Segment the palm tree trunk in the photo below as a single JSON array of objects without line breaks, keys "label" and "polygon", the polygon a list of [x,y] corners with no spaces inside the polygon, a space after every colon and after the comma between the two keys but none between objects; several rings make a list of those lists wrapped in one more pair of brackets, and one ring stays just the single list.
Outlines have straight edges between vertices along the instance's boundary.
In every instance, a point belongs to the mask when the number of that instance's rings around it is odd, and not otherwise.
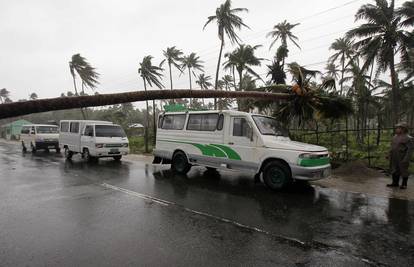
[{"label": "palm tree trunk", "polygon": [[[238,71],[239,77],[239,86],[238,91],[241,92],[242,92],[242,78],[243,74],[242,71]],[[243,110],[242,104],[242,100],[238,99],[237,100],[238,105],[238,109],[239,111]]]},{"label": "palm tree trunk", "polygon": [[[224,36],[221,36],[221,43],[219,55],[216,71],[215,84],[215,90],[219,89],[218,88],[219,73],[221,60],[223,48],[224,46]],[[217,98],[214,98],[214,109],[217,109]]]},{"label": "palm tree trunk", "polygon": [[342,62],[342,68],[341,75],[340,90],[340,94],[342,97],[343,89],[343,82],[345,70],[345,59],[343,55]]},{"label": "palm tree trunk", "polygon": [[92,95],[88,96],[60,97],[45,99],[41,99],[29,101],[8,103],[0,105],[0,119],[15,117],[30,114],[58,110],[76,109],[82,107],[94,107],[141,101],[171,99],[189,98],[191,96],[195,98],[212,98],[216,97],[221,98],[239,98],[258,99],[270,101],[274,101],[283,99],[285,100],[289,99],[290,95],[285,93],[274,93],[255,91],[240,92],[236,91],[197,90],[177,90],[173,91],[157,90],[146,91],[142,90],[133,92],[106,94]]},{"label": "palm tree trunk", "polygon": [[[169,67],[170,84],[170,89],[173,90],[173,85],[172,72],[171,63],[168,63]],[[172,103],[174,103],[174,100],[171,100]]]},{"label": "palm tree trunk", "polygon": [[[148,141],[149,122],[149,111],[148,100],[146,100],[146,112],[145,127],[145,131],[144,135],[145,135],[144,139],[145,145],[145,153],[149,153],[148,143],[149,139]],[[144,81],[144,88],[146,94],[147,92],[147,88],[145,79],[143,79]]]},{"label": "palm tree trunk", "polygon": [[[191,74],[191,70],[192,69],[188,68],[189,74],[189,78],[190,90],[192,90],[192,83]],[[191,107],[192,105],[192,99],[190,96],[189,106]]]},{"label": "palm tree trunk", "polygon": [[[76,76],[72,75],[74,88],[75,91],[75,95],[78,96],[78,93],[76,83],[75,77]],[[86,119],[86,117],[82,108],[81,106],[80,109],[83,119]]]},{"label": "palm tree trunk", "polygon": [[392,94],[392,120],[394,125],[398,124],[399,118],[400,105],[399,100],[398,75],[396,72],[395,66],[394,53],[390,57],[390,66],[391,74]]},{"label": "palm tree trunk", "polygon": [[157,127],[156,126],[156,107],[155,100],[152,100],[153,104],[153,140],[152,138],[153,142],[153,146],[155,146],[156,136]]}]

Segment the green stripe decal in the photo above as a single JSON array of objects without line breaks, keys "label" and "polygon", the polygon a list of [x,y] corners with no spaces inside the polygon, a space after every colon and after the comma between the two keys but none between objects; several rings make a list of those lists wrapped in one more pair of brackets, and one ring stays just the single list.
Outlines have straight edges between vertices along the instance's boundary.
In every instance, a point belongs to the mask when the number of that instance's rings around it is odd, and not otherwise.
[{"label": "green stripe decal", "polygon": [[198,148],[204,156],[209,156],[223,158],[228,158],[234,160],[241,160],[241,158],[239,154],[235,151],[229,147],[222,145],[216,144],[212,144],[208,145],[182,141],[164,140],[159,140],[159,141],[184,144],[192,145]]},{"label": "green stripe decal", "polygon": [[229,147],[223,145],[215,144],[211,144],[211,145],[219,148],[223,150],[227,155],[229,159],[237,160],[241,160],[241,158],[239,154],[235,151]]},{"label": "green stripe decal", "polygon": [[299,159],[299,165],[305,167],[313,167],[326,165],[330,163],[330,158],[328,157],[323,157],[325,158],[309,159]]}]

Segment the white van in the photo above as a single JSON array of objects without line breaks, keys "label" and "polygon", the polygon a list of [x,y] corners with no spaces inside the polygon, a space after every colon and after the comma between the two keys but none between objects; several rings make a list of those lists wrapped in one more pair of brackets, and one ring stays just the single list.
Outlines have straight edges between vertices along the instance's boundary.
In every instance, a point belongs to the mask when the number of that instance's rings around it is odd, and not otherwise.
[{"label": "white van", "polygon": [[215,169],[235,170],[254,174],[257,179],[261,176],[266,184],[273,189],[281,189],[294,180],[315,180],[328,177],[331,172],[330,157],[327,149],[323,147],[292,141],[283,131],[276,119],[261,115],[235,111],[191,111],[187,112],[171,112],[160,114],[158,122],[158,128],[154,153],[154,163],[171,164],[172,171],[184,174],[188,172],[193,164]]},{"label": "white van", "polygon": [[44,150],[48,151],[51,149],[55,149],[57,153],[60,153],[59,143],[59,139],[58,126],[54,125],[38,124],[33,124],[29,125],[23,125],[21,130],[20,137],[23,152],[26,152],[29,147],[34,154],[38,150]]},{"label": "white van", "polygon": [[112,157],[117,161],[121,160],[122,156],[129,154],[129,141],[122,127],[111,122],[105,121],[79,120],[62,120],[60,123],[60,130],[59,141],[61,149],[64,149],[66,158],[71,159],[74,154],[79,153],[88,161],[92,161],[102,157]]}]

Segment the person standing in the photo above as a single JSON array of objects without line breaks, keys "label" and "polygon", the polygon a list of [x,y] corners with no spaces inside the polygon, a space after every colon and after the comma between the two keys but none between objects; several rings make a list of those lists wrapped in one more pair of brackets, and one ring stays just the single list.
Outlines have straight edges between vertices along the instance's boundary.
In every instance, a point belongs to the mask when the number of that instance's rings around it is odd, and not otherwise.
[{"label": "person standing", "polygon": [[408,128],[406,124],[397,124],[396,127],[395,134],[392,140],[389,155],[392,177],[392,183],[387,185],[389,187],[399,187],[399,182],[401,176],[402,178],[401,189],[406,189],[408,180],[409,174],[408,170],[411,157],[413,150],[413,141],[412,137],[408,133]]}]

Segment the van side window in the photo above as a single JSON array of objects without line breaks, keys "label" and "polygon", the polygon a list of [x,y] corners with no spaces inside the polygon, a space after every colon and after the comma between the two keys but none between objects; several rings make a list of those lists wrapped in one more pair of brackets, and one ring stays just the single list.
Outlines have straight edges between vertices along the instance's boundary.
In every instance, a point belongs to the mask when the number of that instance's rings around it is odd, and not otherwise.
[{"label": "van side window", "polygon": [[61,122],[61,126],[60,131],[63,132],[68,132],[69,130],[69,122]]},{"label": "van side window", "polygon": [[204,131],[215,131],[217,127],[218,118],[218,114],[193,114],[189,115],[189,118],[187,126],[187,130]]},{"label": "van side window", "polygon": [[162,129],[175,130],[182,130],[184,127],[186,116],[185,114],[178,114],[176,115],[164,115],[162,125]]},{"label": "van side window", "polygon": [[233,136],[240,136],[238,137],[246,136],[247,138],[248,134],[248,130],[250,126],[245,118],[234,118],[233,123]]},{"label": "van side window", "polygon": [[30,130],[29,131],[30,128],[26,126],[24,126],[23,128],[22,126],[21,134],[29,134]]},{"label": "van side window", "polygon": [[217,130],[221,131],[223,129],[224,119],[224,115],[222,114],[220,114],[218,119],[217,126]]},{"label": "van side window", "polygon": [[158,124],[158,128],[161,128],[163,123],[163,118],[165,117],[161,115],[160,117],[159,115]]},{"label": "van side window", "polygon": [[70,132],[73,133],[79,133],[79,122],[71,122],[70,125]]},{"label": "van side window", "polygon": [[88,124],[85,128],[84,132],[84,136],[94,136],[94,131],[93,126],[89,125]]}]

